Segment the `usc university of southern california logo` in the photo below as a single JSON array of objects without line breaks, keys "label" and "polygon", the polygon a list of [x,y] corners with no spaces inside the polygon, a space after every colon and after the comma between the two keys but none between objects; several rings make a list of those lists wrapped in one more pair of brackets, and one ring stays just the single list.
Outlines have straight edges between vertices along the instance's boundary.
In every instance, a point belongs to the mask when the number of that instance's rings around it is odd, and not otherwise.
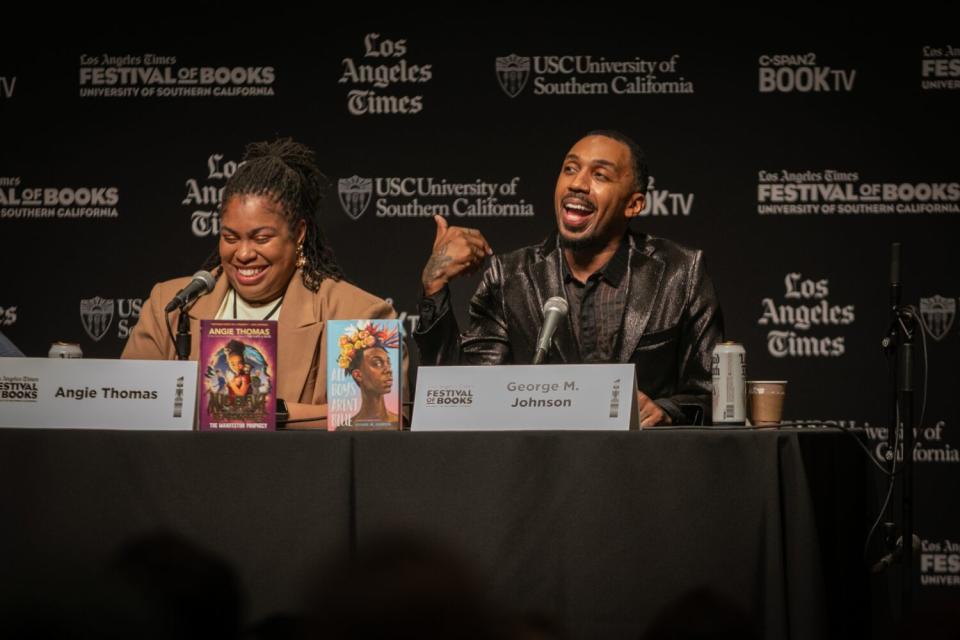
[{"label": "usc university of southern california logo", "polygon": [[357,220],[368,209],[372,196],[372,179],[364,178],[355,175],[348,178],[341,178],[338,182],[338,194],[340,202],[344,210],[353,220]]},{"label": "usc university of southern california logo", "polygon": [[955,299],[936,295],[931,298],[920,298],[920,310],[921,318],[930,336],[939,341],[945,337],[952,326],[955,318],[957,303]]},{"label": "usc university of southern california logo", "polygon": [[89,299],[80,299],[80,314],[84,329],[93,341],[100,341],[106,334],[112,322],[114,311],[114,300],[97,297]]},{"label": "usc university of southern california logo", "polygon": [[498,81],[502,89],[509,97],[514,98],[523,90],[529,78],[530,70],[530,58],[512,54],[508,56],[496,58],[496,73]]}]

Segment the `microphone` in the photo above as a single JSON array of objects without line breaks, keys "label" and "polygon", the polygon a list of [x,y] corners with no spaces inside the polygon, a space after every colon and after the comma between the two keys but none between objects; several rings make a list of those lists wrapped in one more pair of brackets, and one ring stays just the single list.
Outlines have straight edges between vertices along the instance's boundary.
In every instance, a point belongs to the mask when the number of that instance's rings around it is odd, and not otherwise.
[{"label": "microphone", "polygon": [[179,291],[171,301],[166,306],[164,311],[168,313],[178,308],[183,308],[198,298],[212,291],[215,285],[216,280],[210,272],[202,270],[195,273],[190,283]]},{"label": "microphone", "polygon": [[[903,552],[903,538],[902,536],[897,539],[896,548],[891,552],[882,557],[879,561],[874,564],[871,569],[871,573],[875,574],[880,573],[895,563],[899,559]],[[912,551],[915,556],[921,551],[921,542],[920,537],[916,534],[912,534]]]},{"label": "microphone", "polygon": [[532,364],[541,364],[546,357],[549,351],[553,336],[560,322],[568,313],[568,305],[566,301],[563,297],[556,296],[550,298],[545,302],[543,307],[544,321],[538,336],[536,351],[533,359]]}]

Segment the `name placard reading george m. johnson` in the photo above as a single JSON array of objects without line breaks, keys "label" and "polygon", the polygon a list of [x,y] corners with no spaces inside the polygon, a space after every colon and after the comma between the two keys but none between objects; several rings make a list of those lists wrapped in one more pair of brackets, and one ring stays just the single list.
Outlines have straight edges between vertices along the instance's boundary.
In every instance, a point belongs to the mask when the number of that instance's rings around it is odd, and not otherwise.
[{"label": "name placard reading george m. johnson", "polygon": [[636,401],[633,364],[581,364],[577,365],[527,365],[419,367],[412,427],[414,431],[495,430],[625,430],[636,427]]},{"label": "name placard reading george m. johnson", "polygon": [[194,424],[196,397],[197,363],[192,361],[155,361],[90,359],[0,358],[0,426],[31,428],[68,428],[170,430],[191,430]]}]

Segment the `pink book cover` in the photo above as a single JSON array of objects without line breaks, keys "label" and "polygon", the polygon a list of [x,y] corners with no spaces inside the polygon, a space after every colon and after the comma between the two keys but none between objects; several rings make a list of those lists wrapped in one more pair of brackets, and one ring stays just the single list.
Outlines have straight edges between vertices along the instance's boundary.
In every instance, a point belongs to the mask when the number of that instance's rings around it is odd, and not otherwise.
[{"label": "pink book cover", "polygon": [[276,430],[276,381],[277,321],[201,320],[199,376],[199,431],[217,431]]}]

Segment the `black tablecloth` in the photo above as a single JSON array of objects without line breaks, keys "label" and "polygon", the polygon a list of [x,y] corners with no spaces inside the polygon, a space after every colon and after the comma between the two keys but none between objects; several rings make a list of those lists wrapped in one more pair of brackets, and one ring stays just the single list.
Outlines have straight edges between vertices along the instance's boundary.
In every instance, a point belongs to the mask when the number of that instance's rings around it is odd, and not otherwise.
[{"label": "black tablecloth", "polygon": [[9,585],[42,574],[49,580],[98,565],[133,535],[163,528],[219,553],[237,569],[249,598],[251,618],[299,607],[305,583],[319,560],[356,551],[385,531],[416,531],[457,548],[487,579],[492,595],[502,606],[549,614],[576,638],[638,637],[661,608],[692,588],[706,586],[732,599],[760,620],[765,638],[848,637],[868,625],[868,596],[860,559],[866,520],[864,455],[848,435],[832,430],[676,429],[629,432],[363,433],[196,433],[0,430],[0,504],[3,574]]}]

